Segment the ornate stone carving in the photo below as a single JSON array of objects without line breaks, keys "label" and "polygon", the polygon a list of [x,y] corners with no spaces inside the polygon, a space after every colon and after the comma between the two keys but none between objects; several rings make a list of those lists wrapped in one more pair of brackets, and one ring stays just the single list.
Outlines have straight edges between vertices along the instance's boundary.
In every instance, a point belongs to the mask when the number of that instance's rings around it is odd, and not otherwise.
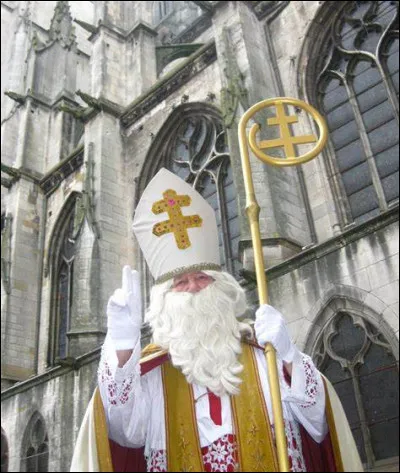
[{"label": "ornate stone carving", "polygon": [[93,168],[94,170],[93,148],[94,144],[90,142],[88,152],[88,159],[86,163],[86,174],[83,191],[82,198],[79,211],[81,222],[85,217],[96,238],[100,238],[100,230],[97,222],[95,216],[95,202],[94,177]]},{"label": "ornate stone carving", "polygon": [[5,91],[4,94],[21,105],[23,105],[24,104],[26,100],[26,96],[10,91]]},{"label": "ornate stone carving", "polygon": [[11,177],[12,178],[8,178],[1,176],[1,183],[4,187],[9,188],[11,188],[14,183],[19,180],[21,176],[21,172],[2,163],[1,164],[1,172]]},{"label": "ornate stone carving", "polygon": [[77,45],[76,40],[75,29],[72,23],[72,18],[70,13],[70,9],[68,1],[58,1],[55,10],[54,15],[51,22],[49,33],[49,37],[51,42],[58,41],[65,47],[70,48]]},{"label": "ornate stone carving", "polygon": [[248,98],[248,94],[244,84],[244,77],[239,68],[229,38],[229,30],[224,28],[223,33],[224,53],[222,54],[225,63],[224,70],[227,86],[221,89],[221,103],[222,113],[225,125],[228,129],[231,127],[236,115],[236,111],[240,102],[245,110],[249,108]]},{"label": "ornate stone carving", "polygon": [[85,117],[88,110],[88,107],[78,106],[72,107],[64,103],[64,104],[59,105],[58,110],[70,114],[75,118],[83,121]]},{"label": "ornate stone carving", "polygon": [[101,97],[97,99],[90,95],[79,90],[75,93],[89,106],[81,112],[80,119],[85,122],[92,118],[94,114],[100,111],[104,111],[116,117],[120,116],[122,112],[122,108],[118,105],[106,99]]}]

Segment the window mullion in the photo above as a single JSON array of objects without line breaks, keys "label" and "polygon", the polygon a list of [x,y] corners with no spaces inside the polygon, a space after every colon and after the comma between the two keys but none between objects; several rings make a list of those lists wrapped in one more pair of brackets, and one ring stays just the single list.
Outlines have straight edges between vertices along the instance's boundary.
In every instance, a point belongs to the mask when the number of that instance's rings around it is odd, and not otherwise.
[{"label": "window mullion", "polygon": [[361,142],[364,148],[367,161],[371,175],[374,188],[378,198],[379,206],[381,211],[387,210],[388,208],[384,191],[379,175],[374,158],[370,141],[362,117],[355,95],[352,85],[346,80],[344,84],[347,90],[349,98],[349,102],[351,105],[359,132]]},{"label": "window mullion", "polygon": [[356,368],[350,365],[349,368],[351,375],[357,408],[358,413],[360,420],[361,430],[364,442],[365,451],[367,459],[368,467],[371,468],[375,465],[375,457],[372,445],[370,432],[369,430],[367,417],[365,411],[358,375],[356,373]]},{"label": "window mullion", "polygon": [[328,144],[325,152],[330,156],[326,163],[331,167],[330,172],[328,175],[328,180],[332,181],[332,185],[334,188],[334,193],[333,191],[334,198],[337,202],[338,206],[339,217],[341,221],[342,227],[352,224],[354,221],[347,193],[343,183],[342,177],[335,157],[335,150],[332,142],[328,139]]},{"label": "window mullion", "polygon": [[39,457],[38,450],[39,449],[35,448],[35,454],[34,452],[35,458],[35,472],[39,472]]},{"label": "window mullion", "polygon": [[385,69],[385,68],[381,63],[377,57],[376,61],[377,67],[381,74],[382,80],[383,78],[383,83],[385,87],[391,104],[393,109],[393,112],[398,124],[399,124],[399,105],[397,96],[396,91],[390,76],[390,71]]},{"label": "window mullion", "polygon": [[222,238],[225,258],[226,270],[233,275],[234,271],[231,250],[228,222],[228,216],[226,206],[226,201],[223,184],[222,183],[223,175],[222,164],[217,174],[217,181],[216,186],[221,223],[222,231]]},{"label": "window mullion", "polygon": [[[397,94],[392,80],[390,72],[385,63],[381,62],[380,58],[382,53],[382,48],[386,44],[387,46],[386,40],[390,34],[391,27],[395,26],[395,19],[393,19],[391,23],[386,28],[378,43],[376,56],[375,61],[378,69],[380,73],[389,98],[389,100],[392,106],[395,117],[399,125],[399,106]],[[397,33],[397,39],[398,37],[398,31]]]},{"label": "window mullion", "polygon": [[[325,150],[322,152],[327,154],[327,158],[324,162],[328,168],[327,176],[329,181],[331,181],[331,185],[333,189],[333,197],[336,202],[341,226],[344,227],[353,223],[354,220],[349,201],[348,196],[341,177],[341,173],[335,156],[335,148],[330,138],[329,137]],[[318,97],[319,110],[323,110],[324,109],[322,97],[320,94]],[[344,82],[345,80],[342,74],[338,78]]]},{"label": "window mullion", "polygon": [[72,271],[73,259],[69,261],[68,261],[67,265],[68,269],[68,274],[67,295],[67,301],[66,322],[66,331],[65,335],[66,339],[65,338],[66,348],[66,356],[68,356],[69,350],[69,343],[68,332],[70,328],[70,321],[71,303],[72,275]]},{"label": "window mullion", "polygon": [[[60,296],[61,292],[60,282],[61,278],[60,274],[62,269],[62,264],[58,270],[57,277],[56,300],[56,309],[55,328],[55,332],[54,330],[55,337],[53,361],[60,355],[60,346],[61,338],[60,331],[62,322],[61,318],[62,314],[61,300]],[[65,260],[64,256],[62,256],[62,260],[66,261]]]}]

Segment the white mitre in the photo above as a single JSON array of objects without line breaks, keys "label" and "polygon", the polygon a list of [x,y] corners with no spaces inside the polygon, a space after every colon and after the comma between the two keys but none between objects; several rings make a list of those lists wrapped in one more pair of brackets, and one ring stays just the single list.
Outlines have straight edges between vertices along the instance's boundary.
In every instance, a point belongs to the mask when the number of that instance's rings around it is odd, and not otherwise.
[{"label": "white mitre", "polygon": [[214,210],[196,190],[180,178],[163,167],[150,182],[144,191],[136,208],[132,227],[150,270],[156,283],[161,283],[175,276],[189,271],[204,270],[221,270],[217,224]]}]

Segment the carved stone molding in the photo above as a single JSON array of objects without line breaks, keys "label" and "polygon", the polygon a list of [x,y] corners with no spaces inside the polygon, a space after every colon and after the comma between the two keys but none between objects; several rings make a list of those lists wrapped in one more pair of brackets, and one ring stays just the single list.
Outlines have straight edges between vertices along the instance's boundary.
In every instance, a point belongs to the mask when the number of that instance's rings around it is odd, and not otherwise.
[{"label": "carved stone molding", "polygon": [[[12,187],[15,182],[19,180],[21,176],[21,172],[18,170],[1,163],[1,170],[2,174],[1,179],[1,185],[9,189]],[[5,177],[5,175],[9,176],[11,177]]]},{"label": "carved stone molding", "polygon": [[198,50],[188,62],[183,63],[181,68],[172,74],[168,75],[157,83],[143,96],[133,103],[121,117],[121,123],[123,127],[128,127],[147,114],[150,110],[168,97],[169,95],[177,90],[216,60],[217,56],[215,42],[213,41]]},{"label": "carved stone molding", "polygon": [[62,161],[61,161],[59,165],[48,173],[40,182],[40,186],[46,196],[48,196],[57,189],[62,182],[71,174],[81,167],[83,163],[84,159],[84,154],[83,147],[82,147],[73,154]]}]

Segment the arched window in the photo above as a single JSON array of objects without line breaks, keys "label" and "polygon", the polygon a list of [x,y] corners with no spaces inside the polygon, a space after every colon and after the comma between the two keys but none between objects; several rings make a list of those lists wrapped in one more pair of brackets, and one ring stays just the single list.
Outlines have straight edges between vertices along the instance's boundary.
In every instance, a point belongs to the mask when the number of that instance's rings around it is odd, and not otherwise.
[{"label": "arched window", "polygon": [[47,472],[49,460],[48,437],[47,431],[44,420],[40,414],[36,412],[33,415],[28,425],[24,435],[22,449],[23,455],[25,455],[21,460],[21,471],[26,472]]},{"label": "arched window", "polygon": [[359,316],[341,311],[330,322],[317,343],[315,359],[318,368],[332,383],[342,402],[362,459],[369,470],[391,459],[396,463],[399,453],[398,437],[399,421],[398,364],[389,343],[377,328]]},{"label": "arched window", "polygon": [[4,431],[2,427],[1,429],[1,472],[8,472],[8,466],[9,452],[7,439]]},{"label": "arched window", "polygon": [[172,12],[173,8],[173,2],[171,1],[155,1],[153,7],[153,20],[154,24],[158,24],[158,23]]},{"label": "arched window", "polygon": [[215,209],[219,233],[219,242],[221,258],[224,269],[237,276],[241,266],[239,259],[239,240],[240,236],[236,189],[234,184],[229,152],[222,121],[215,109],[181,107],[175,110],[157,137],[157,142],[149,154],[151,163],[143,168],[140,190],[142,193],[146,185],[161,167],[165,167],[193,186],[208,202]]},{"label": "arched window", "polygon": [[71,308],[73,288],[73,280],[74,262],[77,244],[78,235],[82,221],[80,213],[81,196],[77,193],[70,197],[63,210],[55,226],[51,240],[50,246],[48,266],[51,266],[52,291],[51,320],[51,338],[49,348],[48,363],[52,365],[60,359],[65,359],[68,355],[68,339],[67,335],[70,325]]},{"label": "arched window", "polygon": [[334,17],[327,37],[318,43],[327,45],[325,50],[313,54],[319,57],[316,72],[318,77],[314,96],[319,108],[326,118],[328,123],[332,155],[332,181],[336,183],[344,224],[363,222],[388,209],[390,205],[399,201],[399,141],[398,136],[399,116],[398,13],[398,2],[386,1],[336,2],[337,13]]},{"label": "arched window", "polygon": [[238,253],[239,235],[239,221],[235,190],[229,156],[222,124],[212,117],[201,114],[193,114],[180,124],[171,140],[171,147],[167,167],[173,172],[192,185],[208,202],[214,209],[216,214],[220,240],[219,241],[222,263],[225,269],[232,273],[237,273],[239,269]]}]

